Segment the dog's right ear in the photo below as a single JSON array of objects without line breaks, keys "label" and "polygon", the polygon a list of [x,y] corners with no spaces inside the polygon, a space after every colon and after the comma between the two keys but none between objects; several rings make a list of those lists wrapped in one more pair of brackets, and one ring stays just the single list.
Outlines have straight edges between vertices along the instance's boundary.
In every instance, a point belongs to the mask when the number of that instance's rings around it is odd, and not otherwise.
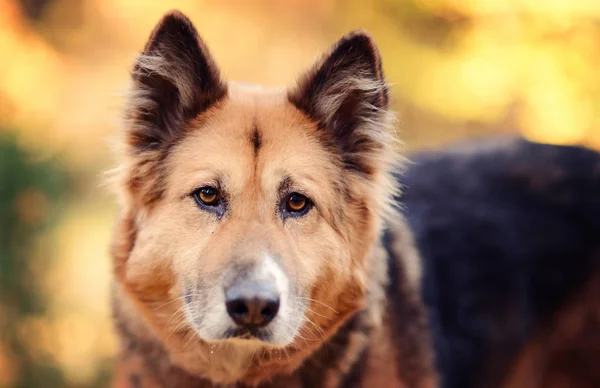
[{"label": "dog's right ear", "polygon": [[128,143],[134,153],[142,151],[156,151],[167,145],[183,131],[186,121],[195,117],[225,96],[227,92],[227,85],[221,80],[219,72],[206,46],[202,41],[190,20],[178,10],[166,14],[154,29],[142,53],[138,58],[132,72],[133,86],[129,100],[126,115],[129,122],[128,131]]}]

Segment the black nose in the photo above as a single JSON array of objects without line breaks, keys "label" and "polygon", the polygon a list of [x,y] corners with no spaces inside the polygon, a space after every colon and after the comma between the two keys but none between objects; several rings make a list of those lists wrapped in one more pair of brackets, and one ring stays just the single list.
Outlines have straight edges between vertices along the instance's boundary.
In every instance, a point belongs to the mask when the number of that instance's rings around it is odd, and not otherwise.
[{"label": "black nose", "polygon": [[278,313],[279,307],[279,295],[274,285],[269,283],[249,282],[241,282],[228,288],[225,292],[227,312],[236,324],[249,329],[263,327],[270,323]]}]

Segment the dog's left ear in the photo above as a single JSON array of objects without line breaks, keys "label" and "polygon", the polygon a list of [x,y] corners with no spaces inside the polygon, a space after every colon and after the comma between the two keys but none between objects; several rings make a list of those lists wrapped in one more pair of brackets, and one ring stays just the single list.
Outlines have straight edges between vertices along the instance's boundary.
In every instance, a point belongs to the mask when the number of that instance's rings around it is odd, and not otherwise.
[{"label": "dog's left ear", "polygon": [[388,90],[383,74],[379,52],[372,38],[364,31],[356,31],[345,36],[305,74],[300,79],[295,88],[289,91],[288,98],[290,102],[318,123],[338,149],[347,168],[370,174],[375,167],[372,162],[374,155],[386,144],[380,144],[390,136],[379,136],[389,130],[388,116]]}]

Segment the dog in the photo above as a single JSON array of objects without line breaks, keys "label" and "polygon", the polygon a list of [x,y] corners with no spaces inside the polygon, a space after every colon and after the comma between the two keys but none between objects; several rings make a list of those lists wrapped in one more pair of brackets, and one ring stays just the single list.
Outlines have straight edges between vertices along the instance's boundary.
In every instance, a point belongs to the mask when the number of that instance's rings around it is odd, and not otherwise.
[{"label": "dog", "polygon": [[[564,307],[578,306],[565,300],[583,293],[585,266],[592,261],[594,227],[575,217],[562,228],[572,235],[585,232],[589,239],[564,246],[561,252],[535,239],[534,231],[516,236],[495,263],[488,262],[489,249],[501,245],[521,213],[515,207],[508,222],[501,217],[501,207],[534,204],[511,197],[511,190],[526,196],[545,165],[527,165],[527,149],[494,169],[494,158],[451,152],[444,156],[416,155],[411,165],[398,155],[394,118],[379,53],[371,36],[358,30],[343,37],[289,88],[263,88],[226,82],[189,18],[173,10],[158,23],[133,67],[125,110],[124,151],[117,177],[121,210],[113,242],[113,314],[120,345],[114,387],[204,387],[227,386],[293,387],[492,387],[501,383],[523,388],[542,369],[528,365],[541,354],[534,336],[541,320]],[[545,283],[544,271],[540,272],[531,302],[513,291],[510,275],[493,278],[495,270],[509,272],[516,259],[525,256],[522,283],[535,273],[545,247],[558,255],[551,260],[566,260],[548,272],[575,268],[566,284]],[[577,204],[576,195],[585,187],[572,186],[560,156],[556,170],[566,174],[567,200],[530,211],[539,224],[547,220],[545,210],[562,214]],[[453,205],[473,189],[473,203],[491,211],[488,222],[499,229],[485,228]],[[546,295],[552,295],[542,312],[518,303],[536,303]],[[498,180],[497,188],[486,175],[484,159]],[[600,159],[596,154],[591,163],[579,166],[589,173]],[[490,155],[514,155],[501,147]],[[595,174],[588,188],[599,191]],[[486,189],[498,194],[487,203]],[[519,242],[532,248],[518,253]],[[512,180],[519,173],[533,175]],[[457,257],[456,269],[448,261]],[[590,191],[589,206],[596,204]]]},{"label": "dog", "polygon": [[[113,310],[121,347],[115,380],[118,387],[301,386],[338,386],[435,387],[437,382],[425,313],[419,290],[421,271],[411,234],[393,202],[398,185],[393,172],[402,164],[394,134],[394,122],[379,52],[369,34],[359,31],[344,36],[290,88],[269,89],[224,82],[207,48],[187,16],[173,10],[159,22],[134,65],[125,111],[124,157],[119,174],[121,212],[112,249],[115,279]],[[387,251],[380,239],[384,229],[394,237]]]}]

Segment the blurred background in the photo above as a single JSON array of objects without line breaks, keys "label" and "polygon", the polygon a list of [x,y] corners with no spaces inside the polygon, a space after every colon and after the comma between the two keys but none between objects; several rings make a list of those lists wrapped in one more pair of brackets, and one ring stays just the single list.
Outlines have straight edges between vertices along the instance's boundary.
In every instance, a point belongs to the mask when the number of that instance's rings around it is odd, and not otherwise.
[{"label": "blurred background", "polygon": [[560,144],[583,144],[600,150],[600,0],[404,0],[338,1],[328,0],[248,1],[22,0],[0,0],[0,387],[103,387],[109,382],[116,345],[110,321],[110,284],[111,270],[108,248],[117,208],[109,187],[105,184],[104,172],[117,164],[110,143],[119,130],[118,117],[130,67],[156,22],[167,9],[179,8],[192,18],[228,79],[271,85],[288,84],[340,35],[355,28],[367,28],[378,41],[401,121],[400,133],[408,150],[436,147],[461,138],[491,134],[519,134],[536,141]]}]

